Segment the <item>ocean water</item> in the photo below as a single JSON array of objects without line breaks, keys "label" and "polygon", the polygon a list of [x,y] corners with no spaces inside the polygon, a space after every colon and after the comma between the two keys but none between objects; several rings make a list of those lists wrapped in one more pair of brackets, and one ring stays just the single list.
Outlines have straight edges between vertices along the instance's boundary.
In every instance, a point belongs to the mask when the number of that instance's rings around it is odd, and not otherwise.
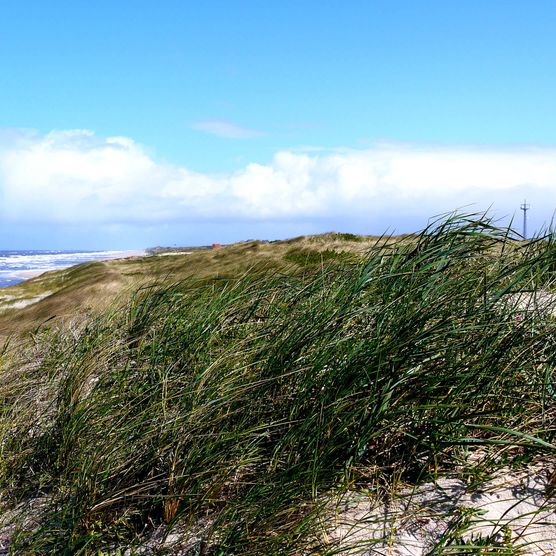
[{"label": "ocean water", "polygon": [[11,286],[46,271],[65,268],[81,263],[95,261],[106,260],[144,254],[139,251],[35,251],[31,250],[11,251],[0,251],[0,288]]}]

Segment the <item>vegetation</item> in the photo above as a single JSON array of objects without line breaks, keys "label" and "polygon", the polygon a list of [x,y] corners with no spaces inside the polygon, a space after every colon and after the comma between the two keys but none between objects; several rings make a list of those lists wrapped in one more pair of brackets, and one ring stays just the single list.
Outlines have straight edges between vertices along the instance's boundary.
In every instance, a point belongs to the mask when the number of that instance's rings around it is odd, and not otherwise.
[{"label": "vegetation", "polygon": [[300,266],[307,266],[322,265],[331,261],[340,262],[354,262],[358,258],[350,252],[338,251],[328,249],[320,251],[311,249],[293,248],[288,250],[284,257],[286,261],[294,263]]},{"label": "vegetation", "polygon": [[362,236],[350,233],[336,233],[335,236],[339,239],[345,241],[359,242],[364,241],[364,237]]},{"label": "vegetation", "polygon": [[[293,249],[311,253],[311,257],[320,259],[318,253],[322,251],[338,252],[340,258],[345,253],[360,258],[375,244],[378,238],[366,237],[354,243],[337,238],[337,234],[324,234],[274,242],[248,241],[216,249],[206,248],[155,248],[150,256],[89,263],[61,271],[49,272],[13,287],[5,288],[0,296],[0,338],[35,331],[38,326],[46,321],[49,326],[82,320],[105,310],[122,298],[128,297],[139,288],[156,283],[173,283],[188,280],[194,275],[197,279],[230,278],[263,272],[278,272],[291,273],[298,270],[296,263],[287,259],[286,253]],[[395,241],[392,237],[381,241]]]},{"label": "vegetation", "polygon": [[[539,454],[554,453],[555,419],[554,369],[556,341],[551,295],[556,244],[551,235],[526,243],[513,240],[510,231],[496,228],[489,220],[457,216],[438,222],[410,241],[377,241],[362,261],[320,253],[317,267],[305,264],[312,256],[306,241],[299,252],[286,245],[274,265],[260,266],[238,277],[229,273],[140,288],[124,309],[113,308],[69,331],[38,331],[23,363],[6,350],[0,385],[0,488],[13,504],[39,495],[45,503],[36,527],[20,527],[13,550],[28,554],[99,554],[139,545],[161,524],[178,532],[189,554],[331,554],[345,551],[325,534],[328,501],[344,492],[361,491],[379,499],[398,482],[413,484],[457,467],[465,476],[478,475],[488,466],[527,461]],[[451,538],[442,538],[442,547],[461,543],[461,518]],[[303,264],[303,271],[287,270],[291,262]],[[243,252],[269,248],[251,243]]]}]

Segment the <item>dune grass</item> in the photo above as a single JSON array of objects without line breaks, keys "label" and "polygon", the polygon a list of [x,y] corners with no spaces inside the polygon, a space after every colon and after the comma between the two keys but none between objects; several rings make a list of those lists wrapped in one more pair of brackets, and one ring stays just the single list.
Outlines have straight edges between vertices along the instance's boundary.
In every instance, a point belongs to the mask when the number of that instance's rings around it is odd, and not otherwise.
[{"label": "dune grass", "polygon": [[[331,494],[361,489],[378,498],[397,481],[416,483],[458,466],[471,475],[498,464],[527,461],[539,454],[554,454],[554,369],[556,343],[552,296],[556,250],[553,235],[519,243],[508,229],[499,229],[486,218],[455,216],[437,222],[410,241],[378,242],[362,262],[340,261],[305,266],[303,273],[253,272],[238,276],[142,288],[124,308],[115,308],[75,332],[38,335],[25,363],[11,364],[7,353],[0,388],[0,488],[12,502],[41,495],[46,503],[37,528],[22,527],[15,539],[14,550],[29,554],[95,554],[141,544],[161,523],[178,531],[191,554],[263,554],[340,553],[345,547],[334,546],[322,531],[323,511]],[[482,458],[467,458],[474,449]]]},{"label": "dune grass", "polygon": [[[86,263],[62,270],[48,272],[12,287],[3,289],[0,298],[0,345],[8,336],[18,336],[35,330],[39,324],[47,321],[52,326],[81,320],[81,315],[92,316],[107,309],[112,305],[141,287],[154,282],[163,283],[174,283],[195,277],[199,279],[235,278],[247,272],[251,274],[267,272],[296,272],[300,266],[322,262],[321,251],[327,263],[346,258],[349,253],[358,260],[376,243],[376,238],[365,236],[344,237],[340,234],[329,233],[318,236],[305,236],[283,241],[247,241],[229,245],[217,249],[205,248],[157,248],[150,251],[153,255],[115,260]],[[285,256],[292,250],[304,253],[302,258],[298,257],[299,265]],[[391,237],[382,241],[393,241]],[[163,256],[169,253],[173,256]]]}]

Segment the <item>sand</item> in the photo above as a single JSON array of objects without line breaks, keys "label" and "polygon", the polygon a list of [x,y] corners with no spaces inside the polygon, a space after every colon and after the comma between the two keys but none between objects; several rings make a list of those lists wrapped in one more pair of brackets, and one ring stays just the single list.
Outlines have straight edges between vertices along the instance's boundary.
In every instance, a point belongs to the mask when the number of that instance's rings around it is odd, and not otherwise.
[{"label": "sand", "polygon": [[556,554],[556,501],[551,495],[548,480],[549,474],[546,464],[539,464],[522,470],[503,469],[479,487],[471,490],[461,479],[446,478],[411,489],[403,489],[386,502],[378,504],[360,493],[350,493],[335,509],[334,525],[328,528],[327,535],[331,543],[337,543],[351,555],[424,556],[435,550],[443,554],[462,554],[461,549],[451,548],[444,535],[457,529],[460,544],[498,543],[499,550],[520,548],[520,554],[535,556]]}]

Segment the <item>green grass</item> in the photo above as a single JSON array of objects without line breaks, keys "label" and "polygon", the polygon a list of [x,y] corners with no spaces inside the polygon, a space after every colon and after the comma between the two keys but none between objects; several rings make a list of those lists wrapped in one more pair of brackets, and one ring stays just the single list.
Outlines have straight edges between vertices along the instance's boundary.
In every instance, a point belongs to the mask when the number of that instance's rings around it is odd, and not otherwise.
[{"label": "green grass", "polygon": [[359,242],[364,241],[365,238],[362,236],[350,233],[336,233],[335,236],[339,239],[343,241],[355,242]]},{"label": "green grass", "polygon": [[[358,242],[348,242],[337,239],[337,234],[325,234],[274,242],[250,241],[229,245],[219,249],[199,248],[153,249],[151,256],[82,264],[65,270],[48,272],[40,276],[12,287],[3,289],[0,299],[0,342],[8,336],[18,336],[36,330],[38,324],[48,320],[50,327],[79,319],[83,312],[88,316],[100,313],[121,298],[129,297],[133,291],[148,284],[159,283],[173,283],[189,279],[193,276],[207,280],[224,277],[233,278],[247,273],[254,274],[261,272],[295,272],[291,261],[287,261],[286,254],[291,250],[309,250],[313,257],[319,252],[338,251],[338,259],[351,254],[355,259],[360,258],[374,245],[376,239],[367,237]],[[17,301],[32,302],[23,309],[10,307]],[[185,252],[191,254],[157,255],[172,252]]]},{"label": "green grass", "polygon": [[352,253],[332,250],[333,249],[328,249],[320,251],[311,249],[301,248],[294,248],[289,250],[288,250],[284,256],[284,260],[288,262],[294,263],[302,267],[309,266],[321,265],[332,262],[338,262],[345,263],[357,261],[357,256]]},{"label": "green grass", "polygon": [[[326,545],[318,529],[328,496],[361,488],[377,497],[397,481],[416,482],[463,464],[469,450],[481,450],[489,464],[554,452],[554,395],[555,329],[552,315],[530,303],[524,308],[515,300],[518,292],[552,292],[555,245],[552,235],[522,244],[487,220],[456,216],[436,223],[411,241],[385,243],[379,239],[360,264],[320,254],[318,265],[306,267],[307,251],[296,251],[293,262],[305,265],[303,273],[287,273],[281,265],[251,271],[140,289],[124,308],[114,308],[70,333],[38,333],[23,362],[6,353],[0,392],[0,489],[15,502],[44,492],[49,503],[37,529],[21,529],[15,549],[27,554],[94,554],[134,545],[161,523],[183,532],[200,527],[204,554],[267,554],[332,553],[340,548]],[[264,247],[250,244],[237,248],[251,254]]]}]

